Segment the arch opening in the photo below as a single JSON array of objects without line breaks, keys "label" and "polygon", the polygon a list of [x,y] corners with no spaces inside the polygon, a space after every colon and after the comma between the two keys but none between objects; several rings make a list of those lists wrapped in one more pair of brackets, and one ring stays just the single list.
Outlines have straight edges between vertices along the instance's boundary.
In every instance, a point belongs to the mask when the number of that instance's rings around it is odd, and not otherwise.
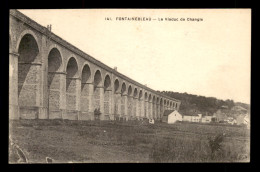
[{"label": "arch opening", "polygon": [[136,98],[137,98],[137,87],[136,89],[135,87],[133,96]]},{"label": "arch opening", "polygon": [[145,100],[144,109],[144,113],[145,117],[148,117],[148,104],[147,100],[148,100],[147,92],[145,92],[145,97],[144,95]]},{"label": "arch opening", "polygon": [[87,116],[87,112],[91,111],[90,110],[90,103],[91,97],[90,93],[91,85],[89,84],[91,79],[91,72],[90,68],[87,64],[83,66],[81,77],[81,100],[80,104],[81,110],[82,115]]},{"label": "arch opening", "polygon": [[159,117],[160,111],[160,104],[159,106],[160,102],[159,97],[157,97],[156,102],[156,119],[160,118]]},{"label": "arch opening", "polygon": [[77,91],[76,93],[77,87],[77,83],[76,79],[78,71],[78,65],[76,59],[73,57],[71,57],[68,62],[66,68],[66,73],[67,71],[66,78],[66,107],[68,116],[75,115],[77,100]]},{"label": "arch opening", "polygon": [[160,102],[160,116],[158,117],[162,118],[163,114],[164,107],[163,104],[163,99],[161,97]]},{"label": "arch opening", "polygon": [[[118,94],[114,94],[114,113],[116,116],[116,119],[118,119],[118,116],[117,115],[119,115],[119,106],[121,106],[120,97]],[[114,93],[117,93],[119,90],[119,82],[117,78],[114,82]]]},{"label": "arch opening", "polygon": [[104,89],[105,91],[111,88],[111,81],[109,76],[108,74],[105,78],[104,85]]},{"label": "arch opening", "polygon": [[141,116],[143,115],[141,115],[142,111],[141,109],[142,105],[142,101],[141,101],[143,94],[142,95],[142,90],[140,90],[138,96],[138,107],[137,105],[138,109],[138,114],[136,115]]},{"label": "arch opening", "polygon": [[148,117],[151,118],[152,118],[152,101],[151,103],[152,99],[151,94],[149,94],[148,99],[148,111],[147,109],[148,113]]},{"label": "arch opening", "polygon": [[105,117],[108,121],[110,112],[111,104],[110,106],[111,98],[111,80],[109,75],[106,75],[104,82],[104,111]]},{"label": "arch opening", "polygon": [[114,92],[117,93],[115,92],[119,91],[119,82],[117,78],[114,83]]},{"label": "arch opening", "polygon": [[136,116],[137,116],[138,100],[137,99],[138,94],[137,91],[138,93],[137,88],[134,89],[133,98],[133,115]]},{"label": "arch opening", "polygon": [[126,93],[126,85],[127,84],[123,83],[121,89],[121,115],[124,116],[125,114],[126,109],[125,105],[126,99],[125,101],[126,98],[127,97],[123,95]]},{"label": "arch opening", "polygon": [[35,107],[39,106],[40,87],[41,71],[41,64],[37,63],[39,59],[39,54],[40,56],[38,45],[36,40],[31,34],[27,34],[22,37],[22,38],[19,44],[18,51],[19,55],[18,62],[18,104],[20,108],[20,112],[21,118],[35,118],[37,111],[26,108],[27,107]]},{"label": "arch opening", "polygon": [[121,92],[122,96],[126,91],[126,84],[124,83],[122,85]]},{"label": "arch opening", "polygon": [[128,95],[129,97],[132,93],[132,89],[131,84],[128,89]]},{"label": "arch opening", "polygon": [[139,97],[139,101],[142,97],[142,90],[140,90],[139,95],[138,99]]},{"label": "arch opening", "polygon": [[133,116],[133,110],[132,112],[133,104],[133,100],[130,96],[132,95],[132,89],[131,84],[128,88],[128,92],[127,103],[127,107],[128,113],[127,111],[128,116]]},{"label": "arch opening", "polygon": [[82,83],[86,83],[90,82],[91,76],[91,71],[89,66],[87,65],[86,64],[83,68],[82,73]]},{"label": "arch opening", "polygon": [[48,80],[48,117],[51,118],[55,118],[59,117],[55,115],[61,108],[60,106],[61,102],[60,103],[62,93],[61,92],[61,87],[62,77],[60,73],[57,72],[61,69],[62,63],[62,58],[60,53],[58,49],[54,48],[49,52],[48,59],[48,72],[47,76]]},{"label": "arch opening", "polygon": [[98,70],[97,70],[94,76],[94,87],[102,86],[101,85],[102,77],[101,76],[101,72]]},{"label": "arch opening", "polygon": [[[94,78],[94,83],[93,81],[94,86],[94,90],[93,94],[94,98],[94,110],[96,110],[101,111],[100,106],[101,106],[101,102],[100,101],[102,100],[100,100],[102,92],[101,88],[102,84],[102,78],[101,73],[98,69],[95,73]],[[99,118],[99,116],[95,116],[95,119]]]},{"label": "arch opening", "polygon": [[152,98],[150,93],[149,96],[148,101],[151,102]]},{"label": "arch opening", "polygon": [[153,96],[152,101],[152,115],[155,120],[156,117],[156,101],[155,96]]},{"label": "arch opening", "polygon": [[71,57],[68,62],[67,65],[66,71],[67,73],[67,78],[74,78],[76,75],[78,71],[78,67],[76,59],[73,57]]}]

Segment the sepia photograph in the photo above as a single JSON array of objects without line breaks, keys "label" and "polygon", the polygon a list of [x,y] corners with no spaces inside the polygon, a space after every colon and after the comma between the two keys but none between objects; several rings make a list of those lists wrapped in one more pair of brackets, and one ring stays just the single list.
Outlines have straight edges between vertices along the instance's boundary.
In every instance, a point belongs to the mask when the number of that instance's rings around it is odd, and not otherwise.
[{"label": "sepia photograph", "polygon": [[251,109],[250,105],[251,57],[251,9],[9,9],[9,131],[8,164],[108,163],[227,163],[231,162],[250,163]]}]

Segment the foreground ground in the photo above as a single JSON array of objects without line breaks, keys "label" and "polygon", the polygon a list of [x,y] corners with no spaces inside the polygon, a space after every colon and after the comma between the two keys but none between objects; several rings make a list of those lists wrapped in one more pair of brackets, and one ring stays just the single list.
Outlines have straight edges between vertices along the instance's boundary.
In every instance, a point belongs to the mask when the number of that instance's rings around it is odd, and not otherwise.
[{"label": "foreground ground", "polygon": [[[250,131],[244,127],[216,125],[212,125],[185,123],[178,123],[170,125],[160,123],[152,125],[150,124],[142,124],[135,121],[128,122],[110,121],[75,121],[53,120],[20,120],[18,121],[10,121],[10,137],[24,152],[28,159],[29,163],[45,163],[45,158],[49,157],[53,158],[55,163],[80,162],[168,162],[248,162],[250,154],[249,146],[250,140]],[[209,144],[209,140],[211,140],[218,135],[223,136],[223,141],[220,141],[220,150]],[[8,157],[10,162],[14,161],[12,157]]]}]

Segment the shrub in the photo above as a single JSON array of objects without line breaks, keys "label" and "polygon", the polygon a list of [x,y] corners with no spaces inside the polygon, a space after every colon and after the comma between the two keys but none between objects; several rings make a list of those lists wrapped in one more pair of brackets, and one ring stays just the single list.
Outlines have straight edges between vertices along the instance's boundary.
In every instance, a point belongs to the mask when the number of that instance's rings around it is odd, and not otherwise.
[{"label": "shrub", "polygon": [[94,111],[95,120],[96,119],[100,119],[100,115],[103,113],[101,113],[99,108],[96,108]]},{"label": "shrub", "polygon": [[222,149],[223,151],[221,143],[223,142],[224,138],[224,134],[219,134],[213,138],[209,137],[208,140],[208,144],[210,148],[210,152],[211,150],[210,155],[210,156],[213,161],[216,157],[217,153],[221,153]]}]

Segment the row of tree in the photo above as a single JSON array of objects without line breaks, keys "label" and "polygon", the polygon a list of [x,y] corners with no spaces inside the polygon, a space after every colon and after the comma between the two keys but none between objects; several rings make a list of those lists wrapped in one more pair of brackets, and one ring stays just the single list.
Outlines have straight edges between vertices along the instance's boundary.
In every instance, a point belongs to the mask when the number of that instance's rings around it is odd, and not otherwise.
[{"label": "row of tree", "polygon": [[244,108],[249,109],[249,105],[247,104],[238,102],[236,103],[232,100],[229,99],[225,100],[218,99],[214,97],[208,97],[195,95],[191,94],[183,93],[168,91],[163,91],[160,93],[162,93],[170,97],[177,99],[181,101],[180,112],[187,115],[197,113],[201,113],[204,115],[211,115],[215,113],[218,109],[222,109],[224,108],[231,111],[231,110],[234,106],[238,105]]}]

